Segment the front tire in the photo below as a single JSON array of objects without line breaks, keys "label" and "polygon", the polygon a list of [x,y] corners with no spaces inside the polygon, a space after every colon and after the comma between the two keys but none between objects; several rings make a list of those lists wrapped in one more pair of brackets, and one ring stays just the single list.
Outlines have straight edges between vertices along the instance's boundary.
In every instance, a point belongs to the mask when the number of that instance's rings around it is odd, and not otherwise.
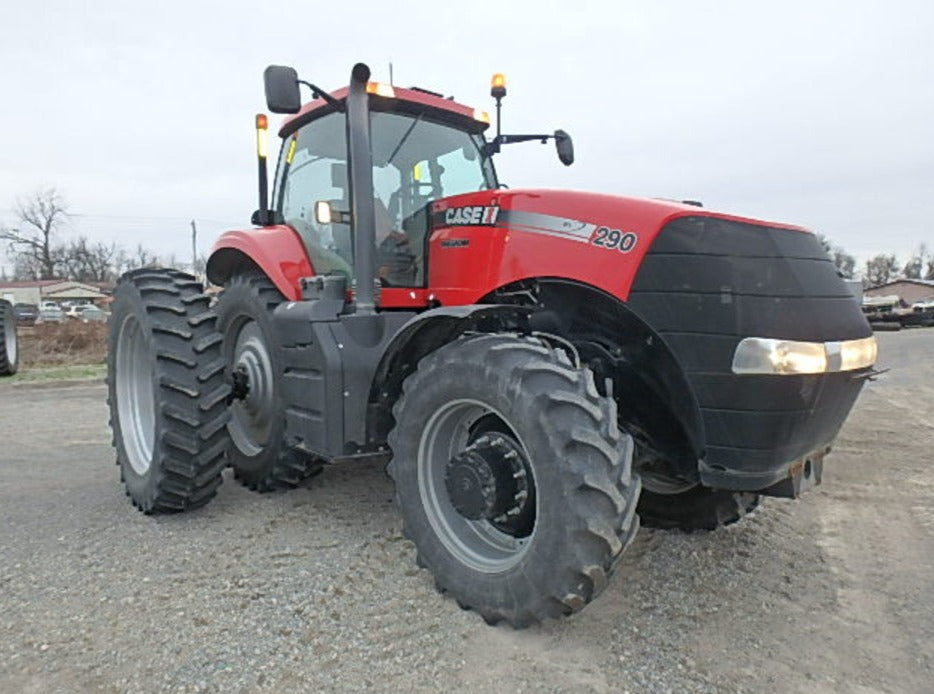
[{"label": "front tire", "polygon": [[12,305],[4,300],[0,300],[0,376],[9,376],[15,374],[18,369],[18,341],[16,320]]},{"label": "front tire", "polygon": [[579,611],[602,591],[622,552],[639,528],[635,510],[640,488],[639,478],[631,474],[633,440],[617,428],[615,402],[598,394],[590,370],[574,367],[563,352],[554,350],[535,339],[500,335],[465,336],[426,356],[406,382],[393,412],[397,424],[388,438],[393,454],[388,470],[396,485],[396,502],[402,512],[404,533],[416,546],[419,564],[431,570],[441,591],[449,593],[462,607],[475,609],[490,623],[505,621],[517,628]]},{"label": "front tire", "polygon": [[220,335],[216,329],[216,316],[209,308],[210,300],[194,277],[174,270],[142,269],[125,274],[115,288],[108,341],[107,378],[111,428],[122,480],[135,507],[146,514],[189,510],[202,506],[215,496],[225,463],[228,386],[224,382]]},{"label": "front tire", "polygon": [[644,477],[645,482],[639,503],[638,512],[644,526],[661,529],[677,529],[689,532],[701,530],[712,530],[737,522],[757,507],[759,502],[759,495],[752,492],[742,492],[707,488],[698,484],[687,489],[671,491],[664,483],[655,488],[650,477]]},{"label": "front tire", "polygon": [[228,427],[232,442],[228,455],[237,479],[251,490],[263,492],[291,489],[324,469],[320,460],[290,447],[285,438],[286,407],[281,390],[284,362],[272,318],[273,311],[285,299],[271,281],[261,272],[234,276],[227,285],[218,302],[219,327],[224,337],[224,356],[227,367],[226,378],[234,387]]}]

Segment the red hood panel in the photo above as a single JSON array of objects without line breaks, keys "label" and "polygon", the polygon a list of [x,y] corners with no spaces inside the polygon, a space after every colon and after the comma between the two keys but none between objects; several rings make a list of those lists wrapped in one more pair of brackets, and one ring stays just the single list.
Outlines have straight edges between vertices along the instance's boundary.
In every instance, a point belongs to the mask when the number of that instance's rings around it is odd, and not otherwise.
[{"label": "red hood panel", "polygon": [[696,206],[670,201],[645,199],[577,191],[534,189],[481,191],[447,198],[433,204],[429,288],[442,303],[472,303],[497,288],[531,277],[560,277],[592,285],[625,300],[643,258],[662,228],[671,220],[685,216],[710,216],[766,226],[803,229],[716,213]]}]

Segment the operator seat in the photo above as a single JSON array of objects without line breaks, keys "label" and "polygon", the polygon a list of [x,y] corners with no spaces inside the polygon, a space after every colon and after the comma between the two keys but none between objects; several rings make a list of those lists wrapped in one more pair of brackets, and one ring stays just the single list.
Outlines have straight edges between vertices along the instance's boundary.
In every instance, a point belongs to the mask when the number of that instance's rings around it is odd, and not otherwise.
[{"label": "operator seat", "polygon": [[414,286],[416,271],[416,260],[410,248],[408,236],[396,224],[385,205],[379,197],[374,196],[374,210],[377,268],[381,283],[386,286]]}]

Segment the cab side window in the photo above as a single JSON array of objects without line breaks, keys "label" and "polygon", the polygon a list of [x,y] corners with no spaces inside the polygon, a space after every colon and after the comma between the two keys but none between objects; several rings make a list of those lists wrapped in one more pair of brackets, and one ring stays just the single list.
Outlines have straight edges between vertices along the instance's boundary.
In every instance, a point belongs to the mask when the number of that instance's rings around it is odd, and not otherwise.
[{"label": "cab side window", "polygon": [[328,200],[337,209],[348,210],[350,205],[346,157],[345,127],[342,113],[333,113],[309,124],[298,130],[283,143],[283,151],[280,159],[275,198],[280,219],[298,232],[304,242],[316,274],[342,273],[351,276],[353,260],[350,225],[341,223],[319,224],[315,218],[315,202]]}]

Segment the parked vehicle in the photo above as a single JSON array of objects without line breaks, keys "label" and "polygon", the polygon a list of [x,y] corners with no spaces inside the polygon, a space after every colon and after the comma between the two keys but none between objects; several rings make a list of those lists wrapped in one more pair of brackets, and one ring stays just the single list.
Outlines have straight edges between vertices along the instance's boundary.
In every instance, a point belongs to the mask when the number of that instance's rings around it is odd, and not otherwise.
[{"label": "parked vehicle", "polygon": [[905,327],[918,327],[934,325],[934,299],[919,301],[910,306],[898,295],[864,297],[861,309],[874,330],[899,330]]},{"label": "parked vehicle", "polygon": [[77,319],[84,323],[97,322],[106,322],[109,318],[110,314],[96,306],[91,305],[80,308],[82,309],[77,314]]},{"label": "parked vehicle", "polygon": [[13,306],[7,301],[0,299],[0,377],[15,374],[18,368],[18,345],[17,322]]},{"label": "parked vehicle", "polygon": [[[509,143],[554,140],[561,163],[574,162],[568,133],[513,135],[484,136],[490,121],[484,113],[426,91],[369,82],[370,69],[357,63],[348,86],[329,94],[309,83],[316,98],[302,107],[296,70],[272,65],[265,72],[266,103],[272,112],[293,114],[281,128],[282,144],[271,206],[267,192],[264,114],[256,117],[260,198],[253,229],[226,232],[216,243],[207,264],[208,280],[225,288],[215,307],[196,278],[172,269],[139,269],[122,277],[114,293],[108,357],[108,390],[116,455],[129,498],[145,514],[203,507],[214,495],[229,464],[242,484],[261,492],[294,487],[329,463],[387,459],[404,530],[440,590],[493,623],[503,621],[517,627],[579,611],[601,593],[642,520],[652,526],[709,529],[735,521],[757,505],[760,494],[793,498],[821,481],[824,459],[876,361],[876,342],[852,294],[813,234],[800,228],[713,212],[692,204],[571,191],[506,188],[498,183],[492,159]],[[491,90],[499,114],[506,81],[497,74]]]},{"label": "parked vehicle", "polygon": [[916,302],[911,305],[912,314],[909,320],[910,324],[928,327],[934,326],[934,297],[930,297]]},{"label": "parked vehicle", "polygon": [[34,304],[20,303],[16,303],[13,308],[14,315],[17,323],[23,325],[33,325],[38,318],[39,312],[38,306]]},{"label": "parked vehicle", "polygon": [[65,313],[54,303],[51,305],[43,305],[40,309],[36,323],[64,323],[66,319]]}]

